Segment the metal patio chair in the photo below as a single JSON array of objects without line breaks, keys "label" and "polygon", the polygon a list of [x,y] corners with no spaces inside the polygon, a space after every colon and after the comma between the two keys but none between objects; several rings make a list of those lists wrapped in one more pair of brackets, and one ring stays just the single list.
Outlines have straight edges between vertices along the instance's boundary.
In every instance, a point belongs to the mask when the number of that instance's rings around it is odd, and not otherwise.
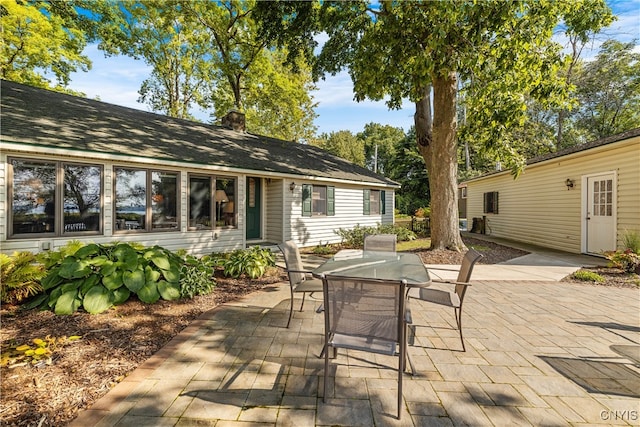
[{"label": "metal patio chair", "polygon": [[313,292],[323,293],[323,285],[322,280],[313,278],[310,271],[304,269],[298,247],[294,241],[290,240],[278,245],[283,254],[290,285],[290,291],[291,295],[289,316],[286,328],[288,328],[292,318],[294,298],[294,293],[302,293],[302,299],[300,310],[302,312],[304,304],[306,293],[312,294]]},{"label": "metal patio chair", "polygon": [[364,236],[364,251],[375,251],[396,252],[397,234],[369,234]]},{"label": "metal patio chair", "polygon": [[[429,287],[415,288],[411,288],[408,292],[407,296],[418,300],[445,306],[453,308],[457,326],[462,344],[462,351],[466,351],[462,331],[462,306],[467,289],[474,266],[482,256],[480,253],[473,249],[469,249],[463,259],[456,281],[432,279],[432,283],[441,283],[453,285],[453,291],[436,289]],[[428,271],[439,270],[451,270],[446,268],[429,267]],[[414,324],[411,328],[415,328]]]},{"label": "metal patio chair", "polygon": [[[398,407],[397,418],[400,419],[402,408],[402,381],[407,359],[406,325],[410,320],[410,312],[407,305],[406,290],[407,282],[403,280],[391,281],[379,279],[366,279],[327,275],[324,279],[324,312],[325,324],[324,355],[325,359],[324,374],[324,390],[323,401],[326,401],[327,391],[330,347],[333,348],[334,358],[338,348],[398,356]],[[414,367],[409,359],[412,372]]]}]

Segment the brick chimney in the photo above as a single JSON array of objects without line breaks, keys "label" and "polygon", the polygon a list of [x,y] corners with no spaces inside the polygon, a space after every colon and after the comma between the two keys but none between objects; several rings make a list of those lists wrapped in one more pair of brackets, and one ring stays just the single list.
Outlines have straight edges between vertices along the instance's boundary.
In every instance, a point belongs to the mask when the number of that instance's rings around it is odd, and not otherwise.
[{"label": "brick chimney", "polygon": [[245,114],[239,111],[235,110],[230,110],[222,119],[222,126],[232,129],[239,132],[245,132]]}]

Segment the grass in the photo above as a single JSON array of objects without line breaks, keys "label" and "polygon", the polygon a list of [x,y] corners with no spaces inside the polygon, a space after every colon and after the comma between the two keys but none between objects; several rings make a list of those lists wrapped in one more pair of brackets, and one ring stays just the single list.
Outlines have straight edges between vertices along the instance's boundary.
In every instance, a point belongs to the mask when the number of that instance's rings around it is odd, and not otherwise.
[{"label": "grass", "polygon": [[430,238],[423,238],[417,239],[411,241],[407,241],[397,242],[396,251],[410,251],[419,249],[423,249],[425,250],[430,248],[431,242]]},{"label": "grass", "polygon": [[[397,251],[411,251],[421,249],[427,250],[431,247],[431,242],[430,238],[422,238],[411,241],[405,241],[397,243]],[[480,252],[490,251],[489,247],[481,245],[470,245],[468,246]]]}]

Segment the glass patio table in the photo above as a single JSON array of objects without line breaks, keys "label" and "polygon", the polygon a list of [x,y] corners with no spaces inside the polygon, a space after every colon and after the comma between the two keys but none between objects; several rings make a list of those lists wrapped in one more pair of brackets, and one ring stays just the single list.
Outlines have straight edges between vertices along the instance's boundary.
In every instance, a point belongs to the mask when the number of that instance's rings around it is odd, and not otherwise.
[{"label": "glass patio table", "polygon": [[402,280],[406,280],[408,286],[418,287],[430,286],[431,281],[429,274],[420,257],[415,253],[348,250],[344,250],[337,253],[333,257],[312,271],[313,276],[320,278],[324,275],[335,275],[369,279]]}]

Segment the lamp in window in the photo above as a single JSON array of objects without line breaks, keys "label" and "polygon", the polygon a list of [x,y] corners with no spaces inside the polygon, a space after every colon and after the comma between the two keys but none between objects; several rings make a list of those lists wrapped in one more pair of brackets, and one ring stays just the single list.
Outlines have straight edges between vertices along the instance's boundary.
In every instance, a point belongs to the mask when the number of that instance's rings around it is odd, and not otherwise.
[{"label": "lamp in window", "polygon": [[216,221],[220,219],[221,218],[222,204],[226,202],[228,202],[228,197],[225,191],[221,189],[219,189],[215,191],[215,201],[218,207],[218,213]]},{"label": "lamp in window", "polygon": [[567,178],[565,182],[565,186],[566,185],[568,190],[569,190],[574,187],[574,180]]}]

